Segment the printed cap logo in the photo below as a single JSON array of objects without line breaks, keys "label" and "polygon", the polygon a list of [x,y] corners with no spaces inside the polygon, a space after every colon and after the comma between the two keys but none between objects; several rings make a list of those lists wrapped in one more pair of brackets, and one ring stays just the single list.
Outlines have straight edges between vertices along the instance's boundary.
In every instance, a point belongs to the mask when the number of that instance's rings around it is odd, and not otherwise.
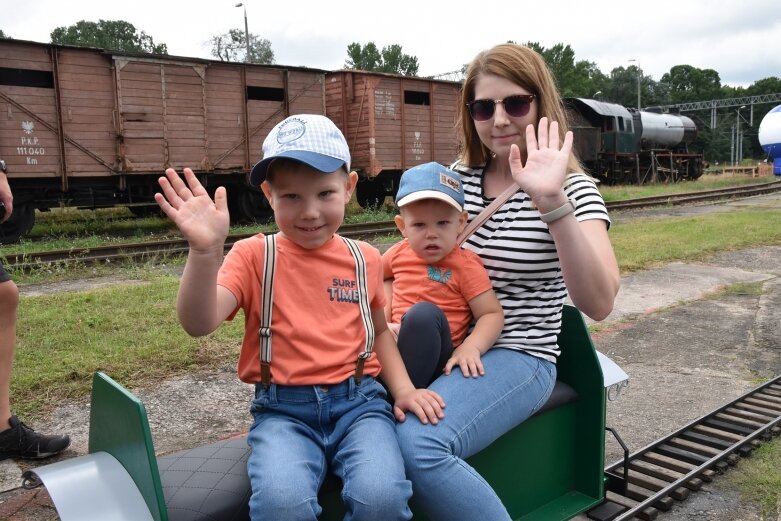
[{"label": "printed cap logo", "polygon": [[297,118],[291,118],[282,124],[278,130],[276,138],[277,142],[282,145],[290,143],[300,138],[305,134],[306,128],[305,122]]},{"label": "printed cap logo", "polygon": [[446,173],[442,172],[439,175],[439,180],[441,184],[459,193],[461,188],[459,182],[455,179],[449,176]]}]

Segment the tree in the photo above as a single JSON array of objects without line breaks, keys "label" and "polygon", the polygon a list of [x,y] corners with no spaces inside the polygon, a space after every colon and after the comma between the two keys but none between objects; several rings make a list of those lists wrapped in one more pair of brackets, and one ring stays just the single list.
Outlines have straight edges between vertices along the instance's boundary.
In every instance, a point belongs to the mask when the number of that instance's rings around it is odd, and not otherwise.
[{"label": "tree", "polygon": [[67,27],[63,26],[55,28],[50,34],[52,43],[59,44],[99,48],[113,50],[143,52],[157,54],[167,54],[167,44],[155,44],[151,36],[142,31],[138,32],[133,24],[120,20],[100,20],[96,23],[83,20]]},{"label": "tree", "polygon": [[252,33],[249,33],[249,57],[247,57],[247,42],[245,30],[240,29],[230,29],[229,32],[213,36],[210,41],[212,46],[211,54],[215,57],[222,61],[233,62],[243,61],[258,64],[273,64],[275,59],[274,53],[271,47],[271,42]]},{"label": "tree", "polygon": [[419,66],[417,57],[404,54],[400,45],[394,44],[383,48],[380,53],[373,41],[362,47],[359,43],[353,42],[346,47],[348,56],[345,62],[345,68],[352,69],[399,74],[410,76],[417,75]]},{"label": "tree", "polygon": [[570,46],[559,43],[548,49],[536,42],[528,42],[524,45],[539,53],[544,59],[555,79],[562,97],[581,97],[592,98],[597,91],[605,92],[607,89],[608,79],[599,69],[595,63],[584,60],[576,61],[574,51]]},{"label": "tree", "polygon": [[712,69],[701,69],[688,65],[676,65],[661,77],[660,83],[665,84],[669,92],[670,103],[681,103],[721,98],[722,88],[718,72]]},{"label": "tree", "polygon": [[6,36],[4,32],[0,29],[0,38],[11,38],[8,36]]}]

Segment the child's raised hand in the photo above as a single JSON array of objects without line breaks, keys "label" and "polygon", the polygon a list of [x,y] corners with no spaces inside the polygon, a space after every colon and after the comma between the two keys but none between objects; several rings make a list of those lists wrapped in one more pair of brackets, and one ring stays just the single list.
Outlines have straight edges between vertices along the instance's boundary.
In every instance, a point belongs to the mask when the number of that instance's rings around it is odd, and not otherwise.
[{"label": "child's raised hand", "polygon": [[484,367],[481,360],[481,353],[477,348],[463,344],[456,349],[451,357],[447,362],[443,370],[444,374],[449,375],[453,367],[459,366],[464,377],[472,377],[476,378],[485,374]]},{"label": "child's raised hand", "polygon": [[394,396],[395,400],[393,410],[397,421],[402,422],[406,419],[405,410],[415,414],[424,425],[429,423],[436,425],[440,419],[444,417],[444,412],[445,402],[436,392],[426,389],[414,389],[399,396]]},{"label": "child's raised hand", "polygon": [[229,231],[229,217],[225,187],[218,187],[213,201],[190,168],[184,168],[185,183],[173,169],[169,168],[159,180],[163,193],[155,193],[155,199],[162,210],[177,226],[192,250],[205,252],[218,248],[222,248]]}]

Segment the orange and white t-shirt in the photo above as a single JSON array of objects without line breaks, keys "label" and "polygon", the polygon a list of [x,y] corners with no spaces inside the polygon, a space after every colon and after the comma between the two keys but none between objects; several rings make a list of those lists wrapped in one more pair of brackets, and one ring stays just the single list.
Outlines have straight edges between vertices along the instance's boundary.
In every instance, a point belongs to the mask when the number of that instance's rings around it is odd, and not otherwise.
[{"label": "orange and white t-shirt", "polygon": [[[305,249],[278,234],[271,327],[271,382],[283,385],[332,385],[346,380],[355,373],[358,355],[363,352],[366,334],[359,306],[355,261],[344,241],[337,234],[316,250]],[[238,366],[238,376],[246,383],[260,383],[259,333],[262,273],[263,269],[265,246],[263,233],[235,243],[219,271],[217,284],[226,288],[237,298],[237,308],[227,319],[232,320],[240,308],[245,316],[245,331]],[[382,309],[385,303],[379,251],[369,244],[357,241],[366,261],[367,271],[368,301],[371,309]],[[380,365],[374,354],[364,364],[364,375],[379,375]]]},{"label": "orange and white t-shirt", "polygon": [[492,288],[491,282],[480,258],[472,251],[457,247],[437,263],[429,264],[420,258],[411,248],[405,238],[391,247],[383,255],[382,260],[385,279],[393,278],[392,307],[391,319],[393,323],[400,323],[402,317],[412,305],[422,301],[426,301],[437,305],[447,317],[451,332],[451,337],[454,347],[458,347],[466,336],[472,317],[469,301]]}]

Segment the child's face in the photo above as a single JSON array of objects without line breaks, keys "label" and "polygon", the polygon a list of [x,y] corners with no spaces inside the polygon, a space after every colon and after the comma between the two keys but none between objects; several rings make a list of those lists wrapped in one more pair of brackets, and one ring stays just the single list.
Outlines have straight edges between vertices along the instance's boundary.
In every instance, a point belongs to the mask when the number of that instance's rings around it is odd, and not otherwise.
[{"label": "child's face", "polygon": [[435,199],[423,199],[403,206],[395,220],[398,228],[407,239],[414,252],[426,262],[435,263],[442,259],[456,247],[458,234],[463,230],[466,224],[467,214],[442,201]]},{"label": "child's face", "polygon": [[290,161],[273,171],[273,179],[262,183],[261,187],[274,211],[275,221],[281,233],[287,238],[306,249],[318,248],[331,238],[343,222],[346,205],[349,201],[357,182],[357,174],[352,171],[349,175],[341,171],[330,173],[322,173],[300,162]]}]

